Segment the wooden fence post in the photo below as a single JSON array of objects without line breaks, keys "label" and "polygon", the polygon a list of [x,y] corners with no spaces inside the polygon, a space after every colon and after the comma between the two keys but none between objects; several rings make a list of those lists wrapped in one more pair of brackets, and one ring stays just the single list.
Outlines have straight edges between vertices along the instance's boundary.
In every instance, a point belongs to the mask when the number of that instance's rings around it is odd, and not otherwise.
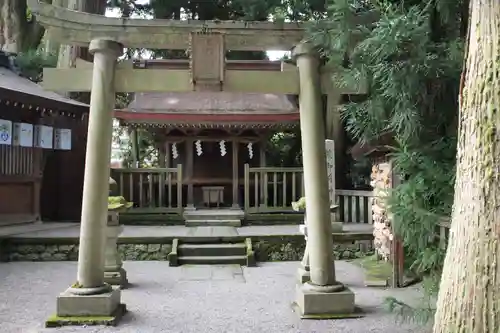
[{"label": "wooden fence post", "polygon": [[250,203],[249,200],[250,192],[249,169],[249,164],[247,163],[245,164],[244,165],[244,209],[245,215],[248,214],[249,210]]},{"label": "wooden fence post", "polygon": [[183,211],[182,192],[183,194],[183,181],[182,168],[182,164],[177,164],[177,202],[179,213],[180,214],[182,215]]}]

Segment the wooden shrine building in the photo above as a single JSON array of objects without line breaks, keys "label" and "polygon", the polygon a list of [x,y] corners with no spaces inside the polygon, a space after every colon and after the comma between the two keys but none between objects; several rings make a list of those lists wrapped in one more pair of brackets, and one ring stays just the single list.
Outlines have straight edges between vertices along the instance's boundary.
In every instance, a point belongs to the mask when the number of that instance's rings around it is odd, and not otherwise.
[{"label": "wooden shrine building", "polygon": [[[182,201],[186,203],[186,207],[209,207],[214,206],[239,208],[244,206],[245,164],[249,167],[266,167],[265,151],[266,143],[270,136],[276,132],[286,130],[299,125],[299,115],[295,97],[279,94],[211,92],[181,92],[177,93],[136,93],[134,99],[127,110],[116,111],[115,116],[124,125],[135,127],[148,127],[154,133],[159,151],[160,167],[178,169],[182,176]],[[269,61],[252,64],[261,67],[272,65]]]},{"label": "wooden shrine building", "polygon": [[55,93],[45,90],[39,85],[20,75],[14,65],[15,56],[0,52],[0,226],[44,220],[79,220],[81,207],[87,126],[86,119],[88,112],[88,105],[63,97]]}]

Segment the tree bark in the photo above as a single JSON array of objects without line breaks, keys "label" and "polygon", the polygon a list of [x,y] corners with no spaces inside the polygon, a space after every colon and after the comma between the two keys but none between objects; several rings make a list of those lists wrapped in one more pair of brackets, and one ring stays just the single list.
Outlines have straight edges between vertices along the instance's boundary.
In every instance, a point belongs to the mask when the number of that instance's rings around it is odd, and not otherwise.
[{"label": "tree bark", "polygon": [[471,7],[469,45],[466,56],[465,79],[463,93],[461,100],[455,193],[449,242],[443,270],[433,331],[435,333],[467,333],[500,332],[500,266],[500,155],[500,53],[500,0],[470,0]]},{"label": "tree bark", "polygon": [[[75,67],[77,58],[79,58],[92,62],[93,58],[89,53],[87,47],[82,47],[71,45],[60,45],[58,55],[58,59],[57,68],[71,68]],[[61,4],[69,9],[88,13],[104,15],[106,10],[106,0],[64,0]],[[62,94],[71,97],[84,103],[90,103],[90,93],[85,92],[83,93],[63,93]]]},{"label": "tree bark", "polygon": [[26,0],[0,0],[0,47],[2,51],[14,53],[25,52],[31,49],[36,49],[40,43],[44,34],[44,30],[42,26],[36,23],[35,17],[27,17],[27,4]]},{"label": "tree bark", "polygon": [[[47,56],[52,55],[57,55],[60,49],[60,43],[59,43],[55,41],[51,40],[49,35],[48,30],[46,30],[43,37],[42,44],[44,51]],[[67,0],[52,0],[52,5],[60,7],[67,8]]]},{"label": "tree bark", "polygon": [[[62,45],[59,50],[58,61],[58,68],[70,68],[75,66],[76,58],[80,58],[89,61],[93,60],[91,56],[88,52],[88,48],[84,47],[80,47],[69,45]],[[67,0],[60,3],[70,9],[84,12],[88,13],[104,15],[106,10],[106,0]]]}]

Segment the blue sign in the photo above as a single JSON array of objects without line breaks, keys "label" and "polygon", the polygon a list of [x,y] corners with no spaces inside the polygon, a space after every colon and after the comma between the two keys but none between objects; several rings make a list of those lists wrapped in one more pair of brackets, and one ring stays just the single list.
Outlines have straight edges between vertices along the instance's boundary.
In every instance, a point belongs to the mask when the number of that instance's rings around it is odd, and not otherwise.
[{"label": "blue sign", "polygon": [[8,141],[10,137],[8,132],[7,132],[3,131],[5,132],[0,133],[0,140],[6,142]]}]

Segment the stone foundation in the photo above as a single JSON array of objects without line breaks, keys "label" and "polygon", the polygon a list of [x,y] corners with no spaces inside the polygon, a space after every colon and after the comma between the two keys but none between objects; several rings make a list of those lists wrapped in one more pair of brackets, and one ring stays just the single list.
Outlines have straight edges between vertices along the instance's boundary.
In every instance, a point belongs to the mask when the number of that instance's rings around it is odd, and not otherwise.
[{"label": "stone foundation", "polygon": [[[305,241],[303,237],[284,237],[277,239],[266,239],[254,241],[252,244],[256,255],[256,260],[259,262],[272,261],[301,261],[304,255]],[[366,256],[372,254],[372,241],[355,241],[350,243],[334,243],[333,253],[335,260],[348,260]]]},{"label": "stone foundation", "polygon": [[[9,261],[76,261],[78,258],[78,245],[42,244],[21,244],[11,243],[3,249],[6,251],[6,259]],[[274,261],[299,261],[302,259],[305,246],[305,239],[301,236],[291,236],[289,237],[270,237],[252,241],[252,245],[257,262]],[[169,242],[168,244],[118,244],[118,250],[122,259],[126,261],[146,261],[150,260],[159,261],[168,261],[167,256],[171,252],[172,246]],[[335,259],[353,259],[372,254],[372,248],[371,241],[357,241],[349,243],[335,243],[333,251]]]},{"label": "stone foundation", "polygon": [[[76,261],[78,258],[78,245],[46,245],[10,244],[8,251],[8,259],[11,261]],[[171,244],[118,244],[118,252],[120,253],[122,260],[134,261],[153,260],[167,260],[167,256],[171,249]]]}]

